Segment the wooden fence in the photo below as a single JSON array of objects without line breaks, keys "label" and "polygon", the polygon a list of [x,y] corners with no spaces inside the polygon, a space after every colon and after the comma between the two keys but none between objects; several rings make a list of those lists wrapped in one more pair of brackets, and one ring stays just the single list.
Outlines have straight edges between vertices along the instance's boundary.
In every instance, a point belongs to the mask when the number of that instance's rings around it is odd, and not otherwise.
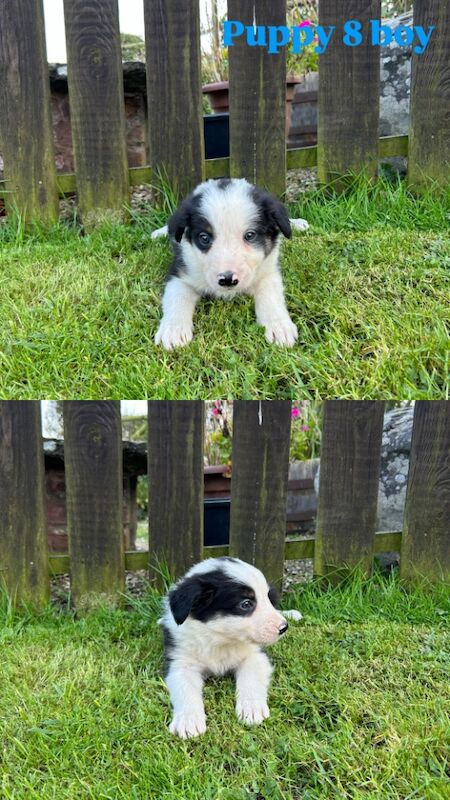
[{"label": "wooden fence", "polygon": [[291,404],[287,401],[234,401],[230,539],[229,546],[203,547],[203,467],[204,407],[201,401],[150,401],[148,407],[148,450],[150,551],[124,552],[122,530],[122,469],[120,409],[117,401],[65,401],[64,408],[66,483],[69,555],[48,555],[40,410],[38,401],[4,401],[0,403],[0,580],[15,602],[46,603],[51,575],[70,572],[72,596],[79,611],[100,603],[114,604],[124,589],[124,570],[147,569],[157,579],[158,565],[166,564],[175,578],[204,556],[232,554],[258,565],[273,582],[280,583],[285,559],[314,558],[315,574],[331,577],[358,566],[368,575],[372,568],[374,552],[401,551],[401,576],[408,581],[421,574],[431,579],[450,578],[450,401],[417,401],[415,408],[404,531],[376,533],[376,512],[384,403],[377,401],[325,401],[317,529],[315,537],[285,538]]},{"label": "wooden fence", "polygon": [[[286,168],[318,166],[320,179],[327,183],[353,171],[375,177],[379,157],[408,155],[410,185],[419,189],[431,179],[446,187],[450,179],[450,134],[448,65],[450,58],[450,3],[439,0],[415,0],[415,24],[436,25],[424,55],[413,53],[410,136],[378,138],[379,102],[379,48],[368,44],[368,20],[380,18],[382,0],[319,0],[319,23],[336,25],[337,35],[348,18],[362,21],[366,44],[356,47],[344,47],[341,35],[334,36],[320,61],[318,146],[286,151],[284,120],[286,52],[271,56],[261,47],[247,47],[242,39],[229,49],[230,93],[230,159],[204,160],[201,89],[199,0],[144,0],[147,58],[148,127],[150,163],[146,168],[127,169],[125,142],[125,122],[117,0],[64,0],[70,101],[76,175],[57,175],[54,162],[42,0],[0,0],[0,137],[5,179],[1,189],[9,207],[17,209],[25,220],[50,221],[58,216],[58,194],[77,191],[81,214],[87,226],[106,216],[119,217],[128,198],[128,186],[154,180],[162,173],[181,194],[206,177],[242,176],[282,196],[286,188]],[[279,25],[286,21],[286,0],[228,0],[228,17],[248,24]]]}]

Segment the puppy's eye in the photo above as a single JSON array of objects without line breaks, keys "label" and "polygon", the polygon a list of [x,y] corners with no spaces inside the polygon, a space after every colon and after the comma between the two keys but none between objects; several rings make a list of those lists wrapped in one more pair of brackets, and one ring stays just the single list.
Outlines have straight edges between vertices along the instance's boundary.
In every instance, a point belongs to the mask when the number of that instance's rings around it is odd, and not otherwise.
[{"label": "puppy's eye", "polygon": [[248,230],[244,235],[244,237],[245,241],[250,242],[254,241],[255,240],[257,235],[255,230]]},{"label": "puppy's eye", "polygon": [[199,242],[204,245],[206,245],[210,244],[211,240],[211,236],[207,233],[205,232],[201,232],[198,236]]},{"label": "puppy's eye", "polygon": [[243,610],[249,610],[253,608],[254,607],[254,603],[253,601],[249,599],[244,599],[246,600],[242,600],[239,604],[239,608]]}]

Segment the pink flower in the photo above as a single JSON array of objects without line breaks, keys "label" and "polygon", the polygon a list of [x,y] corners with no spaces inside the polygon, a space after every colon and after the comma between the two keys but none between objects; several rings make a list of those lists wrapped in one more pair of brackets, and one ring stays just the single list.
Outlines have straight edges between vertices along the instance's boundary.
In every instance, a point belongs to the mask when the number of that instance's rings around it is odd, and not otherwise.
[{"label": "pink flower", "polygon": [[212,415],[214,416],[218,416],[220,412],[218,408],[216,407],[215,406],[212,410]]},{"label": "pink flower", "polygon": [[301,427],[301,431],[305,432],[309,430],[309,426],[307,425],[302,425]]},{"label": "pink flower", "polygon": [[308,19],[309,20],[304,20],[300,23],[298,27],[302,27],[314,25],[313,21]]},{"label": "pink flower", "polygon": [[297,407],[293,407],[291,411],[291,417],[295,419],[296,418],[298,418],[300,413],[298,408]]}]

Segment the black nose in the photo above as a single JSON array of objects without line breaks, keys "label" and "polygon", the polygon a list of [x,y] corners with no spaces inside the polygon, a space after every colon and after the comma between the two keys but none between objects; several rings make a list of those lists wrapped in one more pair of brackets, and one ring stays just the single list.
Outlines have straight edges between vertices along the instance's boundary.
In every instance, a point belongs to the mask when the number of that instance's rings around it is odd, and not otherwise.
[{"label": "black nose", "polygon": [[288,628],[289,627],[287,622],[285,622],[280,626],[279,631],[278,631],[280,636],[285,633]]},{"label": "black nose", "polygon": [[220,286],[234,286],[238,284],[238,279],[236,278],[233,279],[233,273],[230,271],[226,271],[228,272],[221,273],[218,278],[218,282]]}]

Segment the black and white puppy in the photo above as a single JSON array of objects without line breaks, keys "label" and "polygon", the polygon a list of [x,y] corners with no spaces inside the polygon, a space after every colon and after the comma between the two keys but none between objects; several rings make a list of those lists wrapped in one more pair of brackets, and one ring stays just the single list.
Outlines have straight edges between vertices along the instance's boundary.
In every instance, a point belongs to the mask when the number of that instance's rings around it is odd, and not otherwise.
[{"label": "black and white puppy", "polygon": [[301,619],[301,613],[294,611],[281,613],[275,607],[275,591],[268,584],[262,572],[253,566],[238,559],[225,557],[208,559],[194,566],[171,590],[165,599],[164,613],[159,621],[164,632],[166,668],[165,680],[170,693],[174,713],[169,731],[182,738],[198,736],[206,731],[206,721],[203,701],[203,685],[206,677],[234,672],[236,680],[236,711],[238,718],[248,724],[259,724],[269,716],[267,695],[272,669],[271,664],[263,648],[277,641],[288,628],[286,617]]},{"label": "black and white puppy", "polygon": [[[199,185],[182,203],[169,222],[168,231],[174,251],[174,258],[170,268],[162,302],[163,316],[154,341],[167,349],[185,345],[193,338],[193,316],[196,304],[202,296],[229,299],[239,294],[248,294],[254,297],[257,321],[264,326],[267,340],[282,346],[292,346],[297,338],[297,329],[290,317],[286,306],[279,264],[280,234],[291,238],[291,223],[285,206],[272,195],[257,188],[243,179],[211,179]],[[295,228],[303,230],[309,226],[304,220],[294,220]],[[164,228],[154,232],[153,238],[166,233],[168,229]]]}]

